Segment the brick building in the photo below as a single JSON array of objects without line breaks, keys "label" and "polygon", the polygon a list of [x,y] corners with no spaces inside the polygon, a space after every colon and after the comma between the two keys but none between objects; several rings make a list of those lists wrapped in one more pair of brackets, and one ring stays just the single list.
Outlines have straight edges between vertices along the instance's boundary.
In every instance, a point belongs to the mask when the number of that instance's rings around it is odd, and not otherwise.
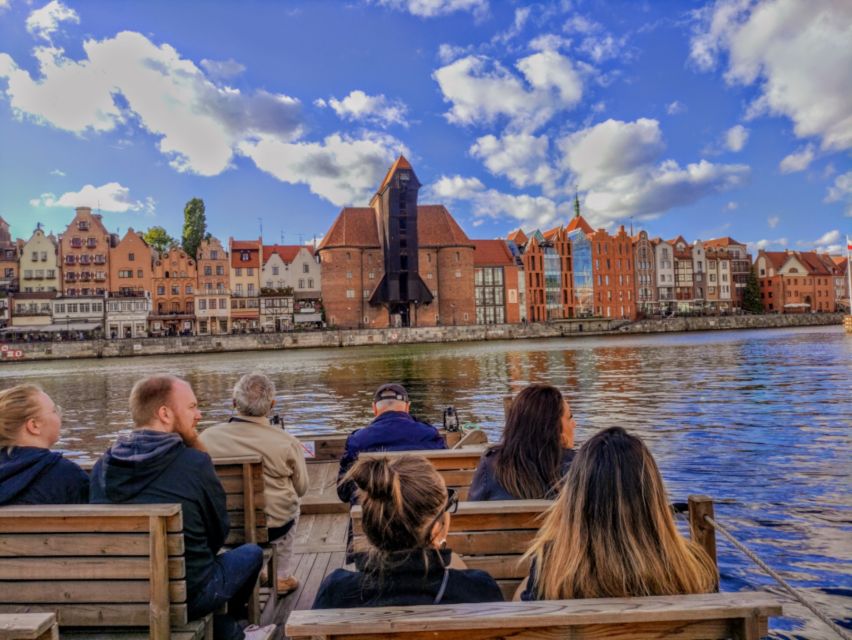
[{"label": "brick building", "polygon": [[835,279],[839,270],[836,264],[829,256],[810,252],[787,251],[779,252],[769,252],[761,250],[755,263],[764,311],[784,313],[821,312],[832,312],[836,310],[836,290]]},{"label": "brick building", "polygon": [[241,332],[260,331],[259,313],[259,303],[262,263],[262,239],[258,237],[257,241],[241,241],[229,238],[230,264],[231,311],[230,315],[232,331]]},{"label": "brick building", "polygon": [[0,295],[18,291],[19,287],[18,277],[19,261],[19,248],[18,243],[13,240],[11,236],[9,224],[0,216]]},{"label": "brick building", "polygon": [[201,241],[196,256],[196,264],[198,279],[195,296],[195,309],[198,334],[202,335],[215,334],[227,334],[231,332],[230,319],[230,292],[229,255],[219,240],[211,236]]},{"label": "brick building", "polygon": [[849,279],[848,271],[849,269],[849,258],[842,256],[831,256],[830,258],[834,264],[837,270],[834,277],[836,306],[838,311],[843,311],[850,312],[850,302]]},{"label": "brick building", "polygon": [[520,323],[520,309],[517,286],[518,280],[518,267],[505,242],[501,240],[474,240],[475,251],[474,256],[474,277],[476,312],[476,324]]},{"label": "brick building", "polygon": [[677,311],[688,312],[693,311],[695,297],[693,272],[694,266],[692,252],[692,248],[681,235],[668,242],[673,248],[673,266],[675,286],[674,294]]},{"label": "brick building", "polygon": [[152,309],[149,319],[149,330],[154,335],[177,335],[194,333],[196,320],[194,299],[197,280],[197,269],[195,259],[189,256],[179,247],[172,247],[154,261],[152,283],[153,288],[152,301]]},{"label": "brick building", "polygon": [[712,313],[726,313],[733,309],[735,293],[731,273],[731,258],[725,249],[708,246],[705,242],[704,246],[706,284],[706,306]]},{"label": "brick building", "polygon": [[635,273],[636,303],[638,312],[651,315],[659,310],[659,303],[657,283],[656,262],[654,251],[654,246],[646,231],[642,230],[632,239]]},{"label": "brick building", "polygon": [[60,258],[63,274],[62,281],[63,285],[62,292],[63,296],[74,296],[103,295],[110,290],[110,274],[109,261],[110,251],[116,240],[106,229],[99,214],[93,214],[90,207],[77,207],[75,211],[75,216],[59,239]]},{"label": "brick building", "polygon": [[122,297],[144,296],[146,292],[152,292],[152,286],[154,251],[144,240],[141,233],[129,228],[125,235],[110,252],[109,262],[110,284],[110,293]]},{"label": "brick building", "polygon": [[343,209],[317,249],[322,267],[322,297],[328,325],[341,327],[429,326],[475,323],[474,284],[474,245],[443,205],[419,205],[417,201],[420,183],[407,160],[401,155],[390,169],[368,207],[348,207]]},{"label": "brick building", "polygon": [[522,265],[521,274],[523,281],[523,299],[520,303],[525,304],[525,318],[531,322],[541,322],[573,317],[573,307],[572,248],[567,229],[559,226],[543,233],[537,229],[528,235],[520,230],[510,233],[507,241],[510,252],[518,257]]}]

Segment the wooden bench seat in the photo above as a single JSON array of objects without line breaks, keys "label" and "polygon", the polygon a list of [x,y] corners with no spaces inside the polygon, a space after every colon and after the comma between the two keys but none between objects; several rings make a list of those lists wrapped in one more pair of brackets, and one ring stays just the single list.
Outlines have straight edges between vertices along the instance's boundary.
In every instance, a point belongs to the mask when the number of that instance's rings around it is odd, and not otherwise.
[{"label": "wooden bench seat", "polygon": [[781,615],[782,608],[770,594],[755,592],[740,592],[658,597],[440,605],[378,608],[359,608],[292,612],[286,626],[286,634],[290,639],[335,640],[397,639],[402,640],[487,640],[504,638],[536,640],[569,638],[573,640],[616,639],[700,638],[704,640],[732,639],[755,640],[767,634],[767,617]]},{"label": "wooden bench seat", "polygon": [[193,638],[202,638],[213,629],[206,621],[188,626],[183,529],[180,504],[151,505],[69,505],[13,506],[0,508],[0,612],[17,613],[46,611],[55,613],[64,633],[65,627],[144,627],[151,638],[171,638],[173,631],[189,632]]},{"label": "wooden bench seat", "polygon": [[[345,433],[309,433],[305,434],[293,434],[300,441],[313,448],[315,453],[313,458],[307,458],[307,462],[318,462],[339,461],[344,453],[346,440],[349,434]],[[464,435],[461,431],[450,432],[439,428],[439,432],[445,440],[448,448],[452,448]]]},{"label": "wooden bench seat", "polygon": [[55,614],[48,612],[42,613],[32,613],[0,614],[0,640],[59,640],[58,627]]}]

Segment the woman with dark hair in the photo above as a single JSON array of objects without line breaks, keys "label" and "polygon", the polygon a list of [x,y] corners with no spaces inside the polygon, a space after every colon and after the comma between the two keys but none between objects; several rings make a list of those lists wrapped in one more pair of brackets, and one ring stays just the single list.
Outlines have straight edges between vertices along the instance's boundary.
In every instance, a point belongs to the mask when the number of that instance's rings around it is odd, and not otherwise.
[{"label": "woman with dark hair", "polygon": [[652,596],[707,593],[718,589],[718,576],[715,564],[700,546],[682,537],[677,531],[662,478],[652,455],[642,441],[618,426],[599,432],[582,446],[571,465],[559,497],[548,511],[542,527],[525,557],[532,559],[530,575],[520,589],[522,600]]},{"label": "woman with dark hair", "polygon": [[523,389],[511,403],[500,443],[487,451],[480,461],[472,480],[468,500],[475,501],[524,499],[550,499],[554,497],[574,456],[574,431],[576,426],[571,409],[557,388],[543,384],[532,384]]},{"label": "woman with dark hair", "polygon": [[392,459],[384,457],[359,460],[345,476],[343,482],[353,481],[357,488],[358,501],[362,508],[362,528],[371,546],[369,553],[356,555],[356,572],[338,568],[323,580],[313,605],[313,609],[465,603],[503,601],[502,593],[493,578],[483,571],[466,569],[460,559],[444,548],[449,530],[451,513],[457,506],[457,494],[448,491],[442,477],[425,458],[411,454]]}]

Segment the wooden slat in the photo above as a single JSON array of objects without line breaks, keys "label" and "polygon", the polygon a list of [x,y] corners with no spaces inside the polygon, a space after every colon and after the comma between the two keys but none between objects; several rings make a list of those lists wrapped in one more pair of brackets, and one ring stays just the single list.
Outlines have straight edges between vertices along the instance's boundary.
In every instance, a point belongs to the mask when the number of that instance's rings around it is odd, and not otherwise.
[{"label": "wooden slat", "polygon": [[[234,546],[247,543],[244,529],[240,527],[240,528],[229,529],[229,534],[225,542],[225,546]],[[264,527],[256,532],[256,544],[264,544],[268,542],[268,529]]]},{"label": "wooden slat", "polygon": [[[147,579],[149,574],[149,563],[147,557],[64,558],[15,557],[17,558],[0,558],[0,580],[15,580],[27,576],[37,576],[40,581],[65,580],[72,576],[80,580]],[[170,579],[181,579],[185,577],[185,561],[183,557],[171,557],[168,562]],[[3,592],[0,590],[0,602],[4,601]]]},{"label": "wooden slat", "polygon": [[218,456],[212,458],[213,463],[216,468],[233,465],[238,466],[247,463],[262,464],[263,459],[261,455],[242,455],[240,456]]},{"label": "wooden slat", "polygon": [[56,616],[51,613],[22,613],[20,614],[0,614],[0,640],[36,640],[49,637],[44,635],[56,626]]},{"label": "wooden slat", "polygon": [[153,640],[169,640],[169,606],[168,573],[166,565],[167,556],[165,523],[159,518],[152,516],[150,520],[149,553],[150,571],[149,586],[149,605],[150,609],[149,626],[149,632]]},{"label": "wooden slat", "polygon": [[0,518],[39,518],[47,515],[58,518],[69,517],[90,516],[113,517],[131,517],[138,516],[147,517],[153,515],[166,517],[178,515],[181,509],[181,504],[146,504],[142,505],[134,504],[121,505],[105,504],[76,504],[72,505],[40,505],[8,506],[0,507]]},{"label": "wooden slat", "polygon": [[[94,626],[133,627],[144,627],[148,625],[149,607],[148,603],[136,604],[113,604],[108,606],[96,605],[69,604],[33,605],[17,605],[0,603],[0,612],[22,612],[55,611],[60,627],[69,626],[87,627]],[[187,607],[184,603],[170,606],[170,621],[172,625],[182,625],[187,623]]]},{"label": "wooden slat", "polygon": [[[522,554],[528,549],[535,535],[535,531],[492,531],[451,533],[447,536],[447,547],[464,558],[469,555],[500,554]],[[353,538],[353,550],[357,552],[366,551],[370,546],[365,536],[359,535]]]},{"label": "wooden slat", "polygon": [[781,607],[769,593],[740,592],[680,596],[527,602],[491,603],[304,611],[292,612],[285,631],[290,637],[368,633],[378,634],[386,631],[405,632],[419,632],[427,629],[432,632],[484,629],[515,629],[577,625],[622,624],[714,620],[781,615]]},{"label": "wooden slat", "polygon": [[497,580],[512,578],[524,578],[529,574],[530,560],[520,561],[520,555],[482,555],[478,556],[474,555],[468,555],[463,557],[463,561],[469,569],[476,569],[484,571]]},{"label": "wooden slat", "polygon": [[[54,603],[148,603],[150,596],[150,586],[146,571],[145,579],[135,580],[91,580],[84,578],[73,580],[67,573],[64,580],[55,580],[47,584],[42,579],[31,581],[0,582],[0,600],[7,603],[33,604]],[[186,602],[186,582],[182,580],[172,580],[168,582],[169,600],[175,603]]]},{"label": "wooden slat", "polygon": [[[46,536],[39,534],[16,534],[0,536],[0,557],[33,556],[37,557],[54,556],[145,556],[149,554],[148,536],[143,534],[100,534],[71,533]],[[183,534],[167,534],[167,550],[170,557],[184,554]]]},{"label": "wooden slat", "polygon": [[[148,515],[128,516],[113,516],[109,517],[97,516],[86,517],[82,516],[66,517],[41,516],[35,517],[19,518],[6,514],[0,508],[0,528],[4,533],[72,533],[76,532],[97,533],[148,533]],[[167,527],[169,532],[182,532],[182,520],[179,514],[169,517]]]}]

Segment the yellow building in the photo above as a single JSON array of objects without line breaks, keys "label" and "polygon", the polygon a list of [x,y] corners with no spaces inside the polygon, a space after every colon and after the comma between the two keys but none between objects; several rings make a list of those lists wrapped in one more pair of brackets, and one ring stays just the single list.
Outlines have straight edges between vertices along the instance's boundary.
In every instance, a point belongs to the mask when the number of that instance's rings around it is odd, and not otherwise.
[{"label": "yellow building", "polygon": [[57,247],[54,237],[45,234],[41,228],[37,227],[32,236],[24,245],[20,255],[19,284],[20,291],[28,293],[37,292],[58,292],[61,286],[60,273],[58,266]]}]

